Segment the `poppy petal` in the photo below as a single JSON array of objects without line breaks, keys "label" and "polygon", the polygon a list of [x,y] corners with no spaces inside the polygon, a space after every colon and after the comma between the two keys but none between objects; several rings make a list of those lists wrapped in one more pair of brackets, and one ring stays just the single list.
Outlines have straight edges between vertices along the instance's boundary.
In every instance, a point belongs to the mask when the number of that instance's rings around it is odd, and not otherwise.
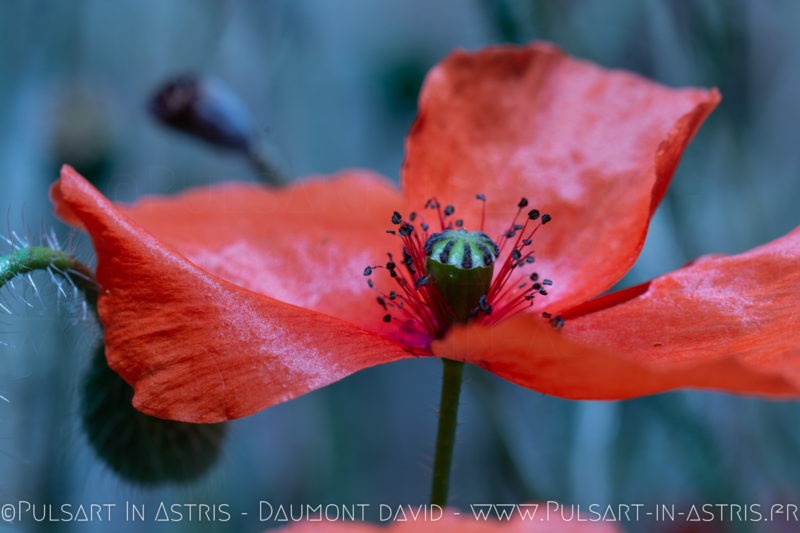
[{"label": "poppy petal", "polygon": [[606,70],[590,63],[570,58],[551,45],[535,44],[525,47],[498,46],[474,53],[454,52],[429,73],[420,96],[419,113],[406,142],[406,158],[401,176],[408,209],[431,197],[456,206],[457,214],[470,228],[480,224],[480,204],[474,197],[480,193],[487,197],[485,231],[496,237],[509,227],[521,196],[527,198],[532,206],[553,216],[552,222],[537,233],[534,243],[539,271],[556,282],[548,298],[548,307],[558,311],[589,299],[612,286],[631,267],[642,247],[650,218],[661,199],[688,141],[721,98],[716,90],[670,89],[627,72]]},{"label": "poppy petal", "polygon": [[432,347],[435,354],[474,363],[520,385],[556,396],[577,399],[623,399],[685,387],[711,389],[775,397],[795,397],[800,395],[800,315],[796,297],[800,284],[800,226],[784,237],[735,257],[709,256],[625,293],[623,299],[608,295],[585,314],[568,319],[561,330],[552,329],[544,320],[521,315],[489,328],[474,325],[456,330]]},{"label": "poppy petal", "polygon": [[[51,193],[58,214],[72,224],[80,224],[92,237],[98,259],[97,278],[103,289],[97,309],[105,329],[106,353],[110,366],[135,388],[134,405],[145,413],[169,419],[207,423],[241,417],[331,383],[361,369],[411,356],[403,346],[342,320],[260,294],[225,279],[190,260],[171,246],[175,241],[163,242],[116,208],[74,170],[65,166]],[[181,221],[177,228],[166,232],[173,239],[188,230]],[[141,208],[148,223],[154,221],[146,204]],[[297,205],[300,212],[315,203]],[[190,215],[174,213],[175,221]],[[224,203],[227,197],[220,191],[218,201]],[[216,243],[216,235],[208,234],[209,242]],[[208,213],[204,211],[195,214],[199,220]],[[185,208],[194,204],[175,202]],[[202,238],[192,241],[200,246]]]},{"label": "poppy petal", "polygon": [[391,226],[391,215],[402,203],[399,191],[388,181],[366,171],[348,171],[329,178],[309,179],[282,189],[270,189],[254,184],[226,184],[191,190],[173,197],[146,198],[131,206],[117,206],[118,210],[140,227],[199,267],[233,284],[287,303],[314,310],[349,321],[375,332],[397,334],[396,329],[381,320],[384,314],[375,300],[377,293],[369,288],[363,273],[365,267],[385,259],[387,251],[396,248],[396,240],[383,231]]}]

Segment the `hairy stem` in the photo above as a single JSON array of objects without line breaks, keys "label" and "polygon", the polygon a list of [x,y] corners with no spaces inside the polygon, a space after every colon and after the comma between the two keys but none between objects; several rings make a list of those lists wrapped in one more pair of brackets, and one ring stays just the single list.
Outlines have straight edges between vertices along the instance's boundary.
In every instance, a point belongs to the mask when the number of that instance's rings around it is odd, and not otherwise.
[{"label": "hairy stem", "polygon": [[0,288],[16,277],[38,270],[47,270],[68,280],[83,293],[88,303],[95,307],[98,295],[99,287],[91,270],[66,252],[46,247],[28,247],[15,250],[11,253],[0,258]]}]

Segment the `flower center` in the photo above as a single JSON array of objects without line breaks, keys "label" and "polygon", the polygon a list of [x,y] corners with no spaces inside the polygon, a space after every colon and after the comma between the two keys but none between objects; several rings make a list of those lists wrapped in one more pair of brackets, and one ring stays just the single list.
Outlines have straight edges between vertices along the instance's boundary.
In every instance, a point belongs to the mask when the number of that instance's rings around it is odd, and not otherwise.
[{"label": "flower center", "polygon": [[474,310],[486,305],[485,300],[491,286],[495,261],[499,253],[499,248],[485,233],[478,231],[467,232],[464,228],[457,230],[447,230],[431,235],[426,241],[424,247],[426,255],[426,270],[431,275],[440,294],[452,312],[454,320],[464,323],[472,316]]},{"label": "flower center", "polygon": [[[386,231],[402,239],[402,258],[399,265],[392,253],[387,254],[389,261],[384,265],[367,266],[364,271],[368,285],[379,293],[376,299],[384,312],[383,321],[400,320],[404,329],[423,334],[430,339],[441,338],[454,323],[473,321],[492,324],[533,306],[536,296],[546,296],[551,280],[541,279],[537,271],[521,276],[518,270],[534,264],[533,239],[536,232],[553,218],[534,209],[524,212],[529,203],[525,197],[519,200],[517,212],[510,224],[496,241],[483,232],[486,198],[480,194],[475,197],[483,203],[480,231],[467,231],[462,220],[454,218],[455,207],[449,204],[443,208],[436,199],[429,199],[424,208],[435,212],[440,231],[430,232],[430,226],[414,211],[407,218],[395,211],[390,219],[395,228]],[[396,290],[381,292],[371,277],[376,270],[386,270]],[[541,313],[556,328],[563,324],[562,317]]]}]

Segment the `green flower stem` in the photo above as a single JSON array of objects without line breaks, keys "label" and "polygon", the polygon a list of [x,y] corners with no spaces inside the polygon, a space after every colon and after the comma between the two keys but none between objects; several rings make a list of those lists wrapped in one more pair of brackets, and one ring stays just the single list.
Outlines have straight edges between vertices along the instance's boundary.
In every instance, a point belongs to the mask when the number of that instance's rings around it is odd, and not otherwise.
[{"label": "green flower stem", "polygon": [[0,258],[0,288],[16,277],[38,270],[48,270],[52,273],[67,279],[83,292],[88,303],[96,307],[99,287],[91,270],[73,257],[67,252],[46,247],[28,247],[18,249],[7,255]]},{"label": "green flower stem", "polygon": [[464,362],[442,359],[444,368],[440,404],[438,430],[434,462],[431,498],[430,502],[444,508],[447,504],[450,473],[456,434],[457,418]]}]

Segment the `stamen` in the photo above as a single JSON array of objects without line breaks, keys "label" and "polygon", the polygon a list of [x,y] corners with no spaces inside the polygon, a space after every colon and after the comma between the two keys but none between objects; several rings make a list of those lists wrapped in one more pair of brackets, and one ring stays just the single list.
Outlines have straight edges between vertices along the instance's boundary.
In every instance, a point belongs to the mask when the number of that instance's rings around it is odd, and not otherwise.
[{"label": "stamen", "polygon": [[[434,197],[427,200],[423,208],[436,211],[441,230],[429,235],[430,225],[414,211],[406,220],[398,210],[392,213],[391,222],[397,229],[386,229],[387,233],[396,235],[403,241],[402,262],[396,262],[390,252],[388,262],[383,265],[365,267],[363,274],[369,278],[376,269],[386,270],[397,287],[387,293],[380,292],[376,300],[384,311],[383,319],[386,323],[399,316],[403,319],[403,329],[420,330],[430,338],[441,338],[454,321],[476,320],[488,324],[494,324],[513,314],[533,306],[536,296],[546,296],[553,280],[541,279],[536,271],[520,281],[513,271],[535,262],[533,246],[534,236],[541,226],[551,221],[552,217],[535,209],[524,211],[529,205],[527,197],[521,197],[517,204],[517,211],[511,223],[496,242],[483,232],[486,216],[486,196],[478,193],[475,198],[482,202],[480,231],[465,231],[463,219],[452,219],[457,206],[449,204],[444,206]],[[561,316],[554,317],[545,312],[541,316],[557,329],[565,323]],[[369,288],[375,289],[375,284],[371,278],[367,280]],[[495,263],[500,266],[492,276]],[[498,257],[505,258],[498,264]],[[398,269],[400,263],[406,268]]]},{"label": "stamen", "polygon": [[482,202],[481,218],[480,231],[484,231],[485,225],[485,218],[486,200],[486,196],[482,193],[476,195],[476,199]]}]

